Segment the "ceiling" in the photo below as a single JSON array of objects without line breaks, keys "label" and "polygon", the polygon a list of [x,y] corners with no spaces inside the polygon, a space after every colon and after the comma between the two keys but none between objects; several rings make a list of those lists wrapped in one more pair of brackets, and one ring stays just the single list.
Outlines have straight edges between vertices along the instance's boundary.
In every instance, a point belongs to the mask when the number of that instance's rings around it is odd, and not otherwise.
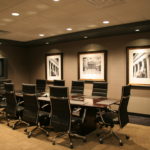
[{"label": "ceiling", "polygon": [[[56,37],[62,37],[62,38],[71,33],[72,35],[75,33],[81,33],[85,30],[86,31],[92,31],[96,32],[95,29],[102,30],[107,29],[109,33],[109,27],[115,27],[111,29],[115,32],[116,27],[121,27],[122,24],[131,24],[135,22],[143,22],[147,21],[150,29],[150,0],[60,0],[59,2],[55,2],[52,0],[0,0],[0,39],[13,40],[23,42],[27,42],[40,39],[44,39]],[[11,13],[13,12],[17,12],[21,14],[18,16],[12,16]],[[101,22],[105,20],[111,21],[109,24],[104,24]],[[68,31],[65,29],[69,27],[72,28],[72,31]],[[86,35],[85,33],[81,35],[83,39]],[[44,34],[44,37],[40,37],[39,34]],[[137,28],[132,28],[133,31]]]}]

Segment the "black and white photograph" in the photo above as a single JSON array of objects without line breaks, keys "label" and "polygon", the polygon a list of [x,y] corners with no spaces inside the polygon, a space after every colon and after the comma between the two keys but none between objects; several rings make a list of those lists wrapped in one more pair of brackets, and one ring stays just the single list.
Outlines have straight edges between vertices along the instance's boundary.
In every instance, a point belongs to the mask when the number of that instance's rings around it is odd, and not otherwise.
[{"label": "black and white photograph", "polygon": [[128,50],[129,60],[126,61],[129,61],[129,67],[128,65],[129,69],[129,84],[134,85],[134,84],[137,85],[150,85],[150,47],[142,48],[143,47],[139,48],[129,48]]},{"label": "black and white photograph", "polygon": [[81,52],[83,53],[79,53],[79,79],[84,80],[103,80],[104,82],[105,78],[105,53],[103,52],[93,52],[85,53]]},{"label": "black and white photograph", "polygon": [[47,80],[61,80],[62,78],[62,55],[60,54],[48,54],[50,55],[46,55],[46,76]]}]

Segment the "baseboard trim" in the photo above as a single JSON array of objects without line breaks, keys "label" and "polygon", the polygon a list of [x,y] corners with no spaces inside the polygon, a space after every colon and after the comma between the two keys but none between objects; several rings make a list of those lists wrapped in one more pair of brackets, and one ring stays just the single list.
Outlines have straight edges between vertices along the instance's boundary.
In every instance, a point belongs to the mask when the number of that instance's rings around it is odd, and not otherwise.
[{"label": "baseboard trim", "polygon": [[148,114],[143,114],[130,112],[128,113],[129,115],[138,116],[150,118],[150,115]]}]

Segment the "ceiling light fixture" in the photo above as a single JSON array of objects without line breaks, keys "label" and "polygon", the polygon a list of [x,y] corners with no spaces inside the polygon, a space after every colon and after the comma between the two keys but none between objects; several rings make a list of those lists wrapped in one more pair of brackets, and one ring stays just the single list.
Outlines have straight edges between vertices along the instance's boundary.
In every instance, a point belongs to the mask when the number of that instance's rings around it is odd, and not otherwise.
[{"label": "ceiling light fixture", "polygon": [[88,36],[84,36],[85,39],[89,37]]},{"label": "ceiling light fixture", "polygon": [[52,0],[55,2],[59,2],[61,0]]},{"label": "ceiling light fixture", "polygon": [[139,29],[135,29],[135,32],[139,32],[141,30]]},{"label": "ceiling light fixture", "polygon": [[43,34],[39,34],[40,37],[46,36]]},{"label": "ceiling light fixture", "polygon": [[16,12],[11,13],[12,16],[19,16],[20,14]]},{"label": "ceiling light fixture", "polygon": [[105,24],[107,24],[111,23],[107,20],[106,20],[101,23]]},{"label": "ceiling light fixture", "polygon": [[44,43],[48,45],[50,43],[48,42]]},{"label": "ceiling light fixture", "polygon": [[73,29],[71,28],[66,28],[67,31],[71,31]]},{"label": "ceiling light fixture", "polygon": [[2,45],[2,42],[0,42],[0,45]]}]

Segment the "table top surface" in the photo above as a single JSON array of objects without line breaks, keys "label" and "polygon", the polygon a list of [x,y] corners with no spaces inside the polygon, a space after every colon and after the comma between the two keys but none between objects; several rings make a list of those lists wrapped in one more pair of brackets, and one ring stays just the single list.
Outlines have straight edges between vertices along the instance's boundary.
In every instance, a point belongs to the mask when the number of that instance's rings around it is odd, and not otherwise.
[{"label": "table top surface", "polygon": [[[118,102],[118,100],[116,100],[104,97],[92,96],[82,96],[77,95],[75,96],[70,96],[69,98],[71,106],[72,105],[78,105],[83,106],[96,107],[100,108],[109,106]],[[38,97],[38,100],[43,101],[50,101],[50,97]]]}]

